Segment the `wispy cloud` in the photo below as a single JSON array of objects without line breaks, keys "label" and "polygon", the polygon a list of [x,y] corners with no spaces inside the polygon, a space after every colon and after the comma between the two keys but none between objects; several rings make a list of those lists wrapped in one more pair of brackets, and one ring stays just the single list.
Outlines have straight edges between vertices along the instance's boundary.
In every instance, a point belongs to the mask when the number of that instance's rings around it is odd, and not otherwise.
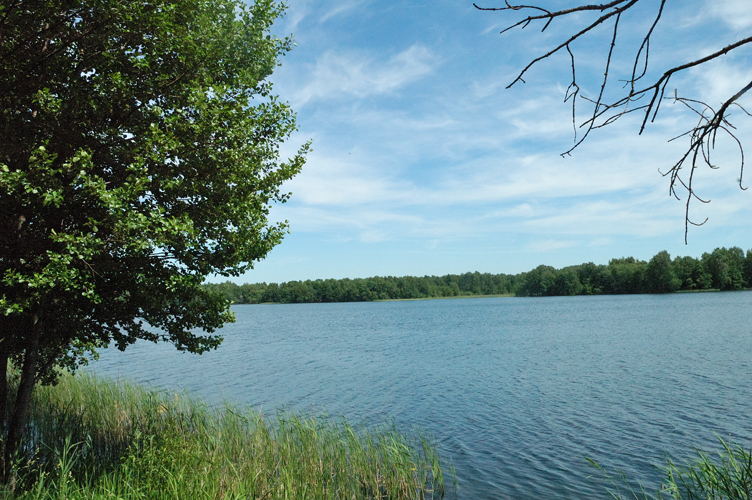
[{"label": "wispy cloud", "polygon": [[[748,64],[748,58],[740,59],[736,61],[725,59],[713,61],[695,69],[691,73],[695,89],[699,94],[698,98],[703,100],[712,106],[716,107],[734,95],[748,84],[752,78],[752,69]],[[751,96],[746,95],[741,99],[749,101]]]},{"label": "wispy cloud", "polygon": [[708,7],[715,17],[720,19],[734,29],[739,30],[749,28],[752,24],[752,9],[749,0],[708,0]]},{"label": "wispy cloud", "polygon": [[385,61],[379,61],[367,53],[344,52],[328,51],[319,58],[307,78],[310,82],[296,93],[293,102],[298,109],[313,100],[340,100],[344,98],[363,98],[370,95],[388,93],[417,80],[433,71],[438,63],[438,59],[429,48],[416,44]]},{"label": "wispy cloud", "polygon": [[[665,101],[656,120],[639,136],[640,117],[637,112],[593,133],[569,158],[559,155],[573,145],[572,108],[562,100],[572,72],[566,54],[536,66],[523,84],[504,90],[528,61],[551,47],[572,26],[554,25],[543,34],[511,33],[499,38],[492,34],[511,18],[481,14],[452,2],[437,2],[430,10],[397,0],[291,0],[287,18],[301,45],[286,58],[274,80],[281,95],[297,112],[301,130],[289,147],[313,137],[314,147],[301,174],[284,187],[294,193],[288,204],[272,207],[272,219],[290,221],[292,233],[248,281],[385,274],[439,274],[468,271],[513,272],[528,270],[543,262],[557,266],[629,255],[644,259],[661,250],[695,255],[719,245],[752,246],[752,237],[745,222],[752,217],[752,191],[738,190],[739,152],[728,139],[720,137],[714,160],[720,170],[699,169],[693,174],[698,195],[713,200],[709,205],[694,203],[690,209],[693,221],[711,217],[707,226],[690,229],[690,248],[683,247],[684,203],[669,196],[667,179],[658,172],[668,170],[686,149],[688,138],[666,142],[697,123],[697,117],[682,106]],[[674,4],[671,18],[663,19],[651,42],[651,79],[667,65],[680,64],[720,47],[752,24],[749,0],[688,0]],[[673,77],[670,89],[715,105],[752,78],[742,53]],[[608,30],[602,30],[603,43],[573,46],[578,59],[578,79],[587,95],[597,94],[610,38]],[[646,20],[633,17],[632,31],[621,31],[617,52],[644,34]],[[614,91],[622,90],[618,80],[632,69],[633,59],[612,67]],[[740,138],[752,137],[752,119],[732,119]],[[274,256],[293,256],[296,252],[312,259],[298,264]]]},{"label": "wispy cloud", "polygon": [[326,12],[321,16],[320,21],[323,22],[348,12],[354,10],[364,4],[364,0],[348,0],[337,5]]}]

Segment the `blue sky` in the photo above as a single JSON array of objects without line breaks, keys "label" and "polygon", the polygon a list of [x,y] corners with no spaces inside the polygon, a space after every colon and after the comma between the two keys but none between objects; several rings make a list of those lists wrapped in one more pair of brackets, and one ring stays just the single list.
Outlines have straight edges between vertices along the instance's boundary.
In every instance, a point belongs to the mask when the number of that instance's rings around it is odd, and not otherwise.
[{"label": "blue sky", "polygon": [[[300,129],[283,151],[289,154],[309,138],[314,145],[302,173],[284,187],[293,194],[289,203],[272,207],[272,220],[289,220],[291,233],[253,270],[234,280],[239,283],[395,275],[438,275],[468,272],[517,273],[545,263],[557,267],[585,262],[607,263],[610,258],[631,255],[645,260],[664,248],[672,254],[697,256],[718,246],[752,247],[752,192],[738,189],[739,155],[729,140],[722,137],[714,154],[719,170],[698,169],[695,182],[699,195],[712,200],[709,205],[693,204],[690,215],[696,220],[710,219],[704,227],[690,228],[688,246],[684,244],[683,202],[669,197],[668,180],[659,174],[676,162],[688,140],[666,141],[691,127],[695,120],[680,106],[666,102],[657,120],[640,137],[637,115],[597,131],[567,159],[558,155],[573,145],[571,107],[562,101],[571,73],[565,54],[540,63],[527,75],[526,84],[504,89],[529,60],[552,47],[588,17],[556,22],[544,33],[534,26],[500,35],[498,31],[521,17],[515,12],[478,12],[469,0],[408,1],[404,0],[290,0],[287,14],[273,29],[280,36],[293,33],[297,44],[272,77],[277,93],[296,110]],[[752,11],[747,0],[670,0],[651,46],[651,62],[656,71],[671,63],[681,63],[716,50],[752,31]],[[746,49],[674,79],[670,89],[716,104],[752,80],[751,49]],[[604,27],[573,47],[582,95],[596,95],[611,27]],[[647,30],[658,0],[643,0],[638,11],[622,20],[611,79],[624,78],[630,68],[636,35]],[[733,112],[740,139],[752,138],[752,120]],[[541,0],[547,7],[561,8],[581,2]]]}]

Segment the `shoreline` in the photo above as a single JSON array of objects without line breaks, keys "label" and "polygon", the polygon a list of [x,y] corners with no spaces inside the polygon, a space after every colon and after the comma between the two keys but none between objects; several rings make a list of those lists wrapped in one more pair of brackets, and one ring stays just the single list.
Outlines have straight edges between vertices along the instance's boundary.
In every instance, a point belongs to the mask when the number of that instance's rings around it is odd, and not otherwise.
[{"label": "shoreline", "polygon": [[492,294],[490,295],[469,295],[447,296],[433,297],[411,298],[380,299],[366,302],[381,302],[404,301],[416,301],[431,300],[454,299],[465,299],[488,298],[506,298],[517,297],[513,294]]},{"label": "shoreline", "polygon": [[674,292],[666,293],[643,293],[621,294],[588,294],[566,295],[536,296],[518,296],[514,294],[466,295],[451,296],[408,298],[380,299],[367,301],[307,302],[271,302],[249,303],[233,303],[232,306],[243,305],[280,305],[303,304],[332,304],[384,302],[398,302],[421,301],[434,300],[457,299],[501,298],[525,298],[568,297],[624,296],[629,295],[664,295],[683,294],[706,293],[731,293],[752,291],[752,288],[744,288],[739,290],[704,289],[696,290],[678,290]]}]

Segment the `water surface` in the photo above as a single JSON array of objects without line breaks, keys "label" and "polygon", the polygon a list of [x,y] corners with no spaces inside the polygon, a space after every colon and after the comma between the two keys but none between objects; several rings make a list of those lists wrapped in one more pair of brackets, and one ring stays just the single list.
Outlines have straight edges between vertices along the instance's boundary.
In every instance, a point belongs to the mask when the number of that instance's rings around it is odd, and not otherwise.
[{"label": "water surface", "polygon": [[717,449],[717,435],[749,446],[752,442],[752,335],[752,292],[541,298],[496,298],[367,303],[234,306],[237,322],[223,328],[224,342],[219,350],[200,356],[176,352],[172,346],[138,343],[124,353],[109,349],[89,369],[102,374],[133,379],[171,390],[185,389],[213,404],[228,400],[270,411],[280,407],[344,415],[353,422],[378,423],[391,420],[404,428],[415,426],[435,436],[457,473],[459,499],[610,498],[585,456],[605,466],[615,466],[650,490],[658,486],[666,452],[679,459],[691,458],[693,445]]}]

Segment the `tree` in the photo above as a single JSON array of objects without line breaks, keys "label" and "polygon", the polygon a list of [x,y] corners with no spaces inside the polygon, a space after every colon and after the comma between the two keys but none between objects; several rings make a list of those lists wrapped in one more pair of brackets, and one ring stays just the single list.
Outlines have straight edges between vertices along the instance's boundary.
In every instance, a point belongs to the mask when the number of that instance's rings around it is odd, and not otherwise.
[{"label": "tree", "polygon": [[[0,6],[0,98],[2,102],[0,156],[0,418],[4,434],[3,474],[7,478],[9,460],[21,437],[33,387],[38,382],[54,382],[57,367],[74,368],[86,360],[83,355],[113,342],[121,351],[138,339],[171,341],[178,349],[198,353],[217,347],[222,339],[213,332],[233,318],[226,299],[199,286],[208,274],[237,276],[267,254],[284,236],[287,224],[268,221],[270,204],[288,199],[280,185],[300,171],[308,145],[287,161],[280,161],[279,148],[295,128],[294,113],[273,94],[267,78],[293,41],[270,36],[271,24],[283,11],[273,0],[259,0],[251,7],[237,0],[66,0],[58,2],[14,0]],[[8,404],[8,361],[21,370],[16,401]]]},{"label": "tree", "polygon": [[[619,31],[629,14],[635,14],[636,20],[641,21],[641,14],[635,6],[650,4],[649,0],[613,0],[601,3],[589,4],[576,1],[572,7],[558,10],[550,10],[540,5],[511,5],[507,0],[504,7],[481,7],[474,4],[477,9],[487,11],[517,11],[529,14],[508,26],[502,33],[517,28],[524,28],[535,23],[541,23],[543,32],[554,22],[565,19],[576,26],[577,17],[595,14],[579,29],[574,29],[552,48],[529,62],[506,88],[524,81],[525,75],[534,65],[556,54],[565,53],[571,64],[571,79],[564,99],[571,102],[573,125],[575,129],[575,144],[561,155],[568,155],[581,144],[593,130],[606,126],[631,113],[641,113],[640,135],[649,123],[655,120],[664,98],[684,105],[696,115],[696,121],[679,137],[688,136],[688,146],[677,162],[663,174],[670,178],[669,193],[680,200],[677,189],[682,188],[687,191],[685,214],[685,243],[689,225],[703,225],[707,220],[696,224],[690,219],[689,210],[692,199],[708,203],[697,195],[693,187],[694,172],[701,164],[715,169],[711,156],[719,132],[727,134],[737,145],[741,154],[739,184],[743,190],[744,151],[742,143],[729,119],[732,109],[736,108],[748,116],[752,116],[739,103],[740,98],[752,89],[750,82],[731,92],[719,106],[682,96],[675,90],[672,97],[668,86],[673,77],[694,68],[698,68],[731,52],[751,46],[752,36],[741,38],[723,47],[715,47],[693,59],[677,65],[661,68],[655,78],[644,84],[642,79],[650,75],[650,43],[663,16],[667,0],[655,0],[652,21],[636,45],[636,50],[627,65],[630,71],[617,80],[622,89],[612,98],[607,90],[613,87],[614,49]],[[604,72],[597,96],[583,96],[577,78],[574,45],[591,35],[602,25],[611,26],[610,44],[602,46],[606,55]],[[578,139],[576,117],[579,104],[584,101],[593,106],[580,126],[584,131]]]},{"label": "tree", "polygon": [[610,272],[610,277],[604,290],[606,293],[623,294],[627,294],[644,293],[645,288],[644,284],[646,262],[637,260],[631,257],[617,259],[611,259],[608,265],[608,269]]},{"label": "tree", "polygon": [[648,293],[672,293],[679,289],[682,283],[681,279],[678,279],[673,269],[672,261],[667,251],[661,251],[652,258],[648,263],[645,272],[645,277]]},{"label": "tree", "polygon": [[680,289],[685,290],[701,290],[711,288],[712,283],[711,276],[707,273],[700,260],[694,258],[689,256],[683,257],[676,257],[672,265],[677,277],[681,282]]},{"label": "tree", "polygon": [[712,282],[712,287],[722,290],[740,290],[744,285],[744,276],[743,278],[745,260],[743,251],[738,247],[733,247],[729,249],[722,247],[716,249],[711,253],[704,253],[702,256],[702,262],[707,273],[711,276]]},{"label": "tree", "polygon": [[560,296],[568,296],[579,295],[582,291],[583,288],[575,270],[571,268],[564,268],[558,272],[554,282],[553,288],[548,290],[551,295]]},{"label": "tree", "polygon": [[558,273],[554,267],[544,265],[540,265],[526,274],[522,285],[517,293],[518,296],[530,296],[534,297],[545,296],[549,296],[553,295],[556,289],[556,284]]}]

